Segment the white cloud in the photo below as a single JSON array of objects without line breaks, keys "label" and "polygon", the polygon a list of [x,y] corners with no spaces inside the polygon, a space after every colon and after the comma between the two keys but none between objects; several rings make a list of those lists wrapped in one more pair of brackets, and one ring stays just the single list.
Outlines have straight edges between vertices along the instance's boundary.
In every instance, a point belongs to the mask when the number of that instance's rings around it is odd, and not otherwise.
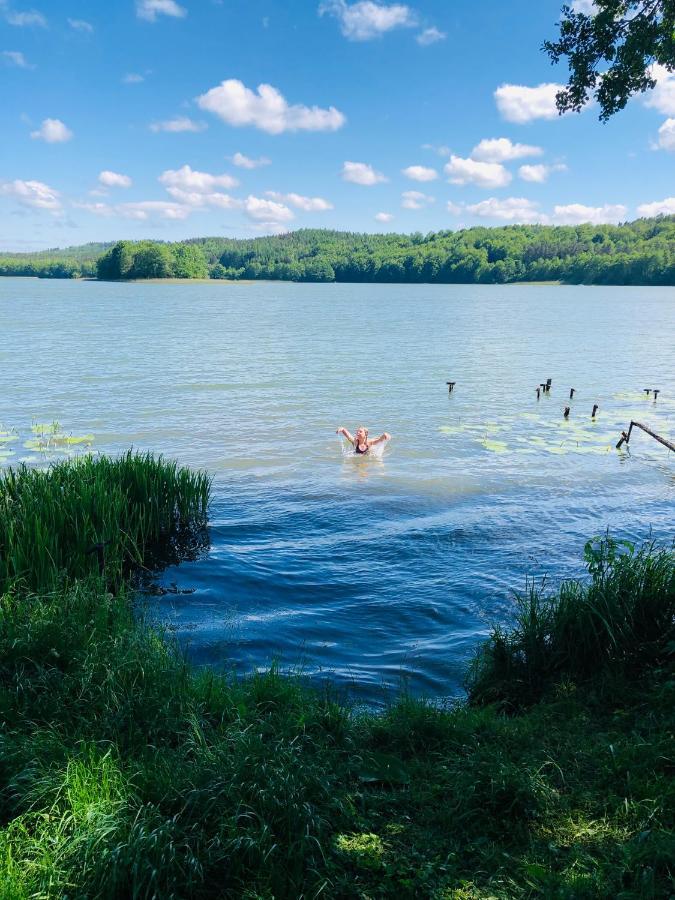
[{"label": "white cloud", "polygon": [[11,197],[18,201],[21,205],[36,209],[43,209],[52,212],[57,212],[61,210],[60,193],[44,183],[33,180],[15,180],[10,182],[0,182],[0,194]]},{"label": "white cloud", "polygon": [[538,164],[536,165],[523,165],[519,167],[518,172],[519,177],[523,180],[532,183],[544,183],[552,172],[559,172],[566,171],[567,167],[563,164],[546,165],[544,164]]},{"label": "white cloud", "polygon": [[572,11],[576,13],[583,13],[589,15],[594,15],[597,11],[594,0],[574,0],[571,4]]},{"label": "white cloud", "polygon": [[208,126],[204,123],[195,121],[186,116],[178,116],[173,119],[150,123],[150,130],[156,133],[162,132],[177,133],[182,133],[189,132],[194,133],[204,131]]},{"label": "white cloud", "polygon": [[221,192],[188,190],[173,186],[166,187],[167,192],[172,198],[176,202],[195,209],[203,209],[210,207],[224,209],[232,209],[241,208],[242,202],[239,200]]},{"label": "white cloud", "polygon": [[342,176],[343,180],[357,184],[369,186],[389,181],[383,174],[378,172],[369,164],[358,162],[347,161],[343,163]]},{"label": "white cloud", "polygon": [[132,180],[129,176],[108,170],[104,170],[99,173],[98,182],[107,187],[113,187],[128,188],[132,186]]},{"label": "white cloud", "polygon": [[518,143],[513,143],[509,138],[482,139],[473,149],[470,155],[473,159],[486,162],[505,162],[529,156],[539,156],[543,154],[543,148],[536,146]]},{"label": "white cloud", "polygon": [[378,222],[385,223],[392,221],[394,217],[393,214],[385,212],[378,212],[374,217]]},{"label": "white cloud", "polygon": [[389,5],[366,0],[361,0],[350,5],[344,0],[328,0],[319,7],[319,15],[329,14],[338,19],[342,34],[351,41],[364,41],[380,37],[387,32],[400,27],[414,27],[417,23],[415,13],[406,5],[397,3]]},{"label": "white cloud", "polygon": [[675,152],[675,118],[667,118],[659,129],[658,148],[673,152]]},{"label": "white cloud", "polygon": [[22,12],[16,12],[8,9],[5,13],[5,18],[8,24],[19,27],[34,26],[43,27],[47,27],[47,19],[40,12],[33,10]]},{"label": "white cloud", "polygon": [[271,164],[271,160],[265,157],[260,157],[257,159],[250,158],[240,152],[236,152],[231,159],[234,165],[246,169],[253,169],[269,165]]},{"label": "white cloud", "polygon": [[40,129],[34,131],[30,133],[31,138],[43,140],[48,143],[59,143],[68,141],[73,137],[73,133],[60,119],[54,119],[48,118],[43,120]]},{"label": "white cloud", "polygon": [[122,80],[124,84],[135,84],[143,82],[145,80],[143,76],[137,73],[127,73]]},{"label": "white cloud", "polygon": [[463,205],[457,204],[452,201],[448,201],[446,205],[447,211],[453,215],[460,215],[463,211]]},{"label": "white cloud", "polygon": [[473,184],[483,188],[491,188],[504,187],[512,181],[512,174],[501,164],[478,161],[470,158],[463,158],[453,155],[443,169],[449,177],[449,181],[454,184],[464,185]]},{"label": "white cloud", "polygon": [[89,33],[93,33],[94,29],[93,25],[85,20],[68,18],[67,19],[69,26],[75,30],[84,32]]},{"label": "white cloud", "polygon": [[626,219],[627,207],[619,204],[615,205],[606,204],[600,207],[592,207],[581,204],[575,203],[567,205],[555,205],[554,210],[554,219],[556,223],[573,225],[586,223],[599,224],[617,223]]},{"label": "white cloud", "polygon": [[675,115],[675,72],[671,72],[664,66],[656,64],[651,67],[651,75],[656,81],[656,87],[644,95],[644,101],[645,105],[669,116]]},{"label": "white cloud", "polygon": [[438,176],[438,173],[435,169],[418,165],[412,165],[402,170],[402,173],[409,179],[420,182],[427,182],[435,180]]},{"label": "white cloud", "polygon": [[294,213],[285,205],[278,202],[249,195],[244,202],[244,209],[249,218],[266,225],[274,224],[279,225],[294,219]]},{"label": "white cloud", "polygon": [[230,189],[236,187],[239,183],[237,179],[230,175],[225,173],[218,175],[193,170],[187,163],[177,170],[165,170],[158,178],[159,182],[167,188],[176,188],[184,191],[205,194],[213,191],[217,188],[225,188]]},{"label": "white cloud", "polygon": [[187,10],[173,0],[137,0],[136,5],[136,13],[139,18],[152,22],[156,21],[159,15],[164,15],[176,18],[184,18],[187,14]]},{"label": "white cloud", "polygon": [[200,108],[213,113],[228,124],[239,127],[250,125],[272,134],[279,134],[285,131],[335,131],[344,125],[346,117],[334,107],[323,109],[316,106],[310,107],[299,104],[290,105],[277,88],[267,84],[260,84],[255,92],[236,79],[228,79],[197,98],[197,102]]},{"label": "white cloud", "polygon": [[151,218],[157,218],[171,220],[185,220],[193,211],[188,207],[175,203],[164,201],[140,201],[113,205],[102,203],[74,203],[75,207],[102,217],[118,216],[124,218],[141,221],[145,221]]},{"label": "white cloud", "polygon": [[29,64],[22,52],[18,51],[2,51],[1,56],[7,65],[14,66],[19,68],[30,69],[35,68],[33,65]]},{"label": "white cloud", "polygon": [[417,35],[416,42],[422,46],[427,46],[446,39],[447,35],[446,33],[442,32],[434,26],[427,28]]},{"label": "white cloud", "polygon": [[670,197],[662,200],[643,204],[637,207],[637,212],[640,217],[652,217],[660,215],[675,215],[675,197]]},{"label": "white cloud", "polygon": [[315,211],[325,211],[333,209],[333,204],[321,197],[309,197],[293,193],[284,194],[273,191],[267,191],[266,196],[270,198],[297,208],[306,212]]},{"label": "white cloud", "polygon": [[524,123],[537,119],[555,119],[559,115],[556,105],[556,94],[564,88],[562,84],[552,83],[542,83],[536,87],[508,84],[503,84],[495,90],[494,95],[499,112],[505,120],[517,123]]},{"label": "white cloud", "polygon": [[475,204],[465,206],[468,212],[481,217],[491,218],[518,223],[533,223],[543,221],[545,218],[539,210],[537,203],[525,198],[510,198],[498,199],[493,197]]},{"label": "white cloud", "polygon": [[406,209],[417,210],[425,208],[435,202],[435,198],[418,191],[406,191],[402,193],[402,207]]}]

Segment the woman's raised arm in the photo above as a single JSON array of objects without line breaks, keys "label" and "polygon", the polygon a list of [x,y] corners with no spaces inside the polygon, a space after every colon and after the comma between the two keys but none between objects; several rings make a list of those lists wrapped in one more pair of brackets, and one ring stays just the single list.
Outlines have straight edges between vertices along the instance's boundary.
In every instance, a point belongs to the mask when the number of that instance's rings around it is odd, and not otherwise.
[{"label": "woman's raised arm", "polygon": [[344,436],[350,443],[354,444],[355,439],[347,429],[341,426],[335,432]]}]

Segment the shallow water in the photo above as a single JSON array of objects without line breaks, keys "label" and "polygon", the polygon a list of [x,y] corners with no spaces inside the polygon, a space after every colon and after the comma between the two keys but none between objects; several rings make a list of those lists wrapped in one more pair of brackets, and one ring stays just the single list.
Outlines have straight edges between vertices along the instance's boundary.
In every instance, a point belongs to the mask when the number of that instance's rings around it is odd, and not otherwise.
[{"label": "shallow water", "polygon": [[[0,429],[16,439],[0,441],[0,465],[51,457],[25,445],[32,421],[60,421],[63,434],[94,435],[94,450],[148,448],[211,471],[215,476],[210,556],[165,573],[161,581],[196,592],[160,597],[152,605],[199,662],[246,670],[277,658],[319,677],[328,675],[373,703],[404,676],[411,690],[439,697],[458,694],[467,661],[492,622],[509,619],[512,590],[522,588],[526,577],[581,575],[584,541],[609,527],[618,537],[674,539],[675,456],[641,432],[634,432],[628,454],[613,447],[632,417],[675,437],[675,289],[637,288],[252,284],[128,285],[0,279]],[[362,425],[394,435],[381,458],[344,456],[334,429]],[[550,376],[553,390],[537,402],[534,388]],[[661,388],[656,403],[641,391],[646,387]],[[458,382],[449,396],[445,381]]]}]

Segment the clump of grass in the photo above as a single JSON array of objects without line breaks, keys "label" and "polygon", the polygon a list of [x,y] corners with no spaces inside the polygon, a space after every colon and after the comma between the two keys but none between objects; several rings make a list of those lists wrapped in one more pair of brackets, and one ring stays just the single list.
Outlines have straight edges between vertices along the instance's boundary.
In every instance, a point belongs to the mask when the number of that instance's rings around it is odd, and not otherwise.
[{"label": "clump of grass", "polygon": [[517,612],[515,624],[512,629],[495,628],[489,640],[480,650],[468,679],[469,697],[473,703],[500,702],[512,707],[535,702],[552,683],[568,680],[578,683],[599,676],[636,675],[662,662],[675,651],[675,552],[646,545],[636,550],[631,544],[608,537],[587,542],[585,555],[591,582],[565,581],[555,595],[547,595],[533,584],[524,595],[517,595]]},{"label": "clump of grass", "polygon": [[118,458],[82,458],[55,464],[43,471],[23,466],[0,473],[0,593],[11,589],[25,591],[54,590],[66,579],[78,579],[98,571],[97,555],[89,552],[96,543],[105,543],[106,576],[110,584],[118,586],[131,569],[148,563],[152,550],[167,554],[179,538],[205,522],[210,488],[210,478],[153,455],[129,452]]}]

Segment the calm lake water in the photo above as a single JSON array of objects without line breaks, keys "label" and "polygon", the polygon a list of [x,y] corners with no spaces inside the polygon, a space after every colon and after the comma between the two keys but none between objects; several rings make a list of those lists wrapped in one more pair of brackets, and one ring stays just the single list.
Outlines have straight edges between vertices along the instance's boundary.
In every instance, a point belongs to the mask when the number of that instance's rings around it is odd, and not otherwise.
[{"label": "calm lake water", "polygon": [[[651,535],[664,542],[674,539],[675,457],[642,432],[634,433],[628,453],[613,449],[620,432],[633,417],[675,437],[675,289],[524,286],[256,285],[128,285],[0,279],[0,431],[15,428],[19,439],[0,443],[0,465],[45,458],[25,445],[32,421],[58,420],[68,434],[95,434],[95,450],[152,449],[214,474],[210,555],[162,574],[162,583],[195,591],[153,599],[154,609],[200,662],[246,671],[275,659],[319,677],[330,676],[368,702],[378,702],[404,677],[412,691],[438,697],[458,695],[467,661],[493,621],[507,621],[512,611],[512,591],[524,587],[526,576],[581,576],[584,541],[606,530],[639,541]],[[334,429],[362,425],[394,435],[382,458],[345,457]],[[534,387],[552,377],[552,392],[537,401]],[[661,389],[656,404],[641,391],[647,386]],[[593,403],[600,405],[595,424],[590,420]],[[447,380],[458,382],[449,396]]]}]

